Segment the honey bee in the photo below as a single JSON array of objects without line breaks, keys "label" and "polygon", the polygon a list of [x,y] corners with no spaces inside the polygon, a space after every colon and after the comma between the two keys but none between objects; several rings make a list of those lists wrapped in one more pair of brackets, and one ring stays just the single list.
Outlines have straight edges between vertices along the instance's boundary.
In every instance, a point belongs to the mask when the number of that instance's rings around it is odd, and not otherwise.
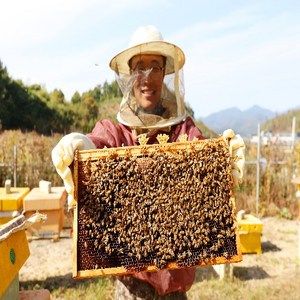
[{"label": "honey bee", "polygon": [[[143,260],[145,259],[159,268],[164,268],[168,261],[178,261],[183,266],[191,266],[202,260],[209,259],[222,254],[225,239],[235,237],[234,216],[229,202],[230,196],[230,189],[231,171],[226,167],[230,162],[230,158],[222,143],[212,140],[195,144],[189,151],[179,150],[173,152],[166,149],[148,153],[145,147],[141,159],[134,156],[127,150],[125,157],[118,157],[118,153],[109,152],[107,158],[84,163],[83,178],[88,185],[83,185],[80,192],[83,196],[79,202],[82,207],[81,214],[82,226],[86,235],[95,249],[102,250],[99,255],[114,255],[119,254],[122,258],[122,264],[131,270],[141,270],[145,267]],[[84,247],[88,244],[85,240]]]}]

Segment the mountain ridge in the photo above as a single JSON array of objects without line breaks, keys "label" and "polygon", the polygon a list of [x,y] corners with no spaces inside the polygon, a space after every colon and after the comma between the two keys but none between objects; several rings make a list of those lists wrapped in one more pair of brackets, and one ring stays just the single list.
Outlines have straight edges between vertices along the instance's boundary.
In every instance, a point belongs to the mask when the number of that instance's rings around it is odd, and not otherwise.
[{"label": "mountain ridge", "polygon": [[201,117],[199,118],[205,125],[213,130],[218,133],[221,133],[225,130],[229,128],[233,129],[235,132],[245,136],[252,135],[257,133],[257,129],[258,123],[262,124],[275,117],[277,114],[269,109],[264,108],[258,105],[254,105],[247,110],[242,110],[234,106],[227,109],[222,110],[218,112],[213,113],[206,117]]}]

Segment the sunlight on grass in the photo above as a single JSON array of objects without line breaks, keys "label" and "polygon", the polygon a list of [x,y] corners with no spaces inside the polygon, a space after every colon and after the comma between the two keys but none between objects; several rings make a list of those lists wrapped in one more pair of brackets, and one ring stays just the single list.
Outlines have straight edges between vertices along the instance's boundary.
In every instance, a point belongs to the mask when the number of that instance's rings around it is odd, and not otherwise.
[{"label": "sunlight on grass", "polygon": [[113,299],[113,289],[114,282],[109,278],[100,278],[90,279],[76,280],[69,276],[66,276],[58,278],[49,278],[43,281],[29,282],[20,282],[20,290],[27,290],[48,289],[51,294],[51,300],[70,300],[76,299],[93,300],[98,299],[105,300],[109,300]]},{"label": "sunlight on grass", "polygon": [[108,300],[113,299],[113,282],[108,279],[97,279],[91,282],[85,283],[80,283],[71,287],[66,288],[60,287],[52,292],[52,299],[59,299],[63,300],[68,299],[79,299],[92,300],[99,299]]},{"label": "sunlight on grass", "polygon": [[295,230],[278,230],[279,233],[287,234],[291,234],[296,235],[297,233],[297,231]]},{"label": "sunlight on grass", "polygon": [[[188,292],[188,300],[195,300],[237,300],[241,299],[245,300],[286,299],[300,299],[299,283],[300,277],[300,273],[298,272],[291,274],[291,280],[287,281],[284,278],[281,285],[277,283],[271,278],[262,285],[260,279],[244,280],[243,277],[239,278],[235,277],[229,278],[222,280],[211,274],[207,279],[203,279],[203,274],[200,274],[207,271],[198,267],[196,280],[191,288]],[[204,276],[207,276],[207,272]]]}]

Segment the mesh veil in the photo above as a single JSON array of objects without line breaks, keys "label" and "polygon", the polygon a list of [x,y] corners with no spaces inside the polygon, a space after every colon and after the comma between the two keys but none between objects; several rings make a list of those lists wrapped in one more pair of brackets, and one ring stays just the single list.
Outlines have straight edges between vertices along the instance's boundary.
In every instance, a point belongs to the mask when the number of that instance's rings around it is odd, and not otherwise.
[{"label": "mesh veil", "polygon": [[[170,74],[165,74],[162,86],[160,106],[161,105],[163,109],[159,112],[147,112],[139,107],[138,101],[134,95],[133,89],[139,75],[134,72],[130,74],[121,74],[116,71],[116,79],[123,95],[119,110],[117,117],[119,122],[125,125],[135,128],[160,128],[170,126],[179,123],[184,119],[186,115],[184,103],[184,87],[183,70],[176,68],[176,59],[171,63],[174,63],[174,72]],[[145,74],[144,76],[149,76],[149,74]],[[165,64],[168,64],[168,59]]]}]

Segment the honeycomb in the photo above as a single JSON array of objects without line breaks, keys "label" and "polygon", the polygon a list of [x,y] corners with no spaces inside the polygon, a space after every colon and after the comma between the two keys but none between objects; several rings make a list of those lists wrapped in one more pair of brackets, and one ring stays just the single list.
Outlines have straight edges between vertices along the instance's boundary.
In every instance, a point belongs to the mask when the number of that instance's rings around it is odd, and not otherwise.
[{"label": "honeycomb", "polygon": [[95,277],[105,275],[118,275],[138,272],[208,265],[241,261],[241,252],[237,230],[229,149],[228,145],[221,137],[207,140],[187,142],[167,143],[85,151],[78,151],[75,156],[74,171],[75,193],[77,197],[74,232],[75,265],[73,277]]}]

